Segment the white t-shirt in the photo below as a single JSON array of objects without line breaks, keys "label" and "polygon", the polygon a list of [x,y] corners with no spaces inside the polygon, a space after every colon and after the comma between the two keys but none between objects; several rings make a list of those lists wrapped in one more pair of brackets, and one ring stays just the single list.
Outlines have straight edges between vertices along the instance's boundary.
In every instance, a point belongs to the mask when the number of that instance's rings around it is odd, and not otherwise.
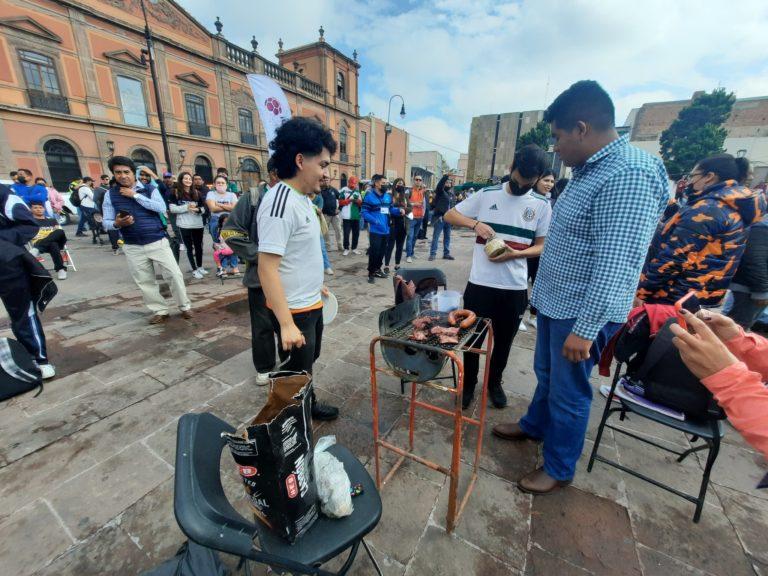
[{"label": "white t-shirt", "polygon": [[[515,196],[509,193],[507,183],[503,185],[485,188],[477,192],[457,205],[456,209],[463,215],[480,221],[494,229],[497,238],[504,240],[507,245],[516,250],[522,250],[532,246],[536,238],[547,236],[551,218],[551,208],[549,202],[541,196],[530,191],[522,196]],[[474,284],[500,289],[521,290],[527,289],[527,259],[518,258],[499,263],[491,262],[485,252],[485,241],[477,237],[474,249],[472,266],[469,280]]]},{"label": "white t-shirt", "polygon": [[96,206],[94,200],[94,193],[92,189],[88,186],[82,186],[78,189],[78,193],[81,203],[81,207],[90,208],[95,208]]},{"label": "white t-shirt", "polygon": [[[353,190],[347,187],[343,187],[340,191],[340,198],[347,199],[347,197],[351,196],[353,200],[361,199],[361,195],[357,190]],[[341,217],[344,221],[352,218],[352,203],[347,204],[341,208]]]},{"label": "white t-shirt", "polygon": [[259,252],[280,255],[279,273],[289,308],[295,310],[314,307],[321,302],[321,291],[324,280],[324,271],[321,247],[321,230],[317,214],[312,203],[306,195],[301,194],[285,183],[279,182],[269,189],[263,198],[258,213]]},{"label": "white t-shirt", "polygon": [[[233,204],[237,202],[237,196],[232,192],[227,192],[223,194],[219,194],[217,191],[213,190],[208,192],[205,198],[206,202],[213,200],[218,204]],[[223,212],[213,214],[217,217]]]}]

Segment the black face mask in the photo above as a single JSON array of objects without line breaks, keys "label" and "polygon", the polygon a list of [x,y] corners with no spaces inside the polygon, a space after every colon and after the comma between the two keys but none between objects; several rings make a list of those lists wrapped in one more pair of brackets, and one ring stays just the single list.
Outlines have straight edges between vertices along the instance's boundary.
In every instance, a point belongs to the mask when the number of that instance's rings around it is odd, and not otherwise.
[{"label": "black face mask", "polygon": [[399,193],[400,193],[404,192],[405,188],[404,186],[400,185],[399,185],[395,187],[395,191]]},{"label": "black face mask", "polygon": [[27,183],[27,179],[26,177],[21,175],[17,175],[17,182],[22,185]]},{"label": "black face mask", "polygon": [[380,189],[381,193],[386,193],[388,191],[389,187],[386,185],[382,185]]},{"label": "black face mask", "polygon": [[508,182],[509,188],[512,195],[517,196],[522,196],[528,192],[529,188],[522,189],[519,185],[514,178],[510,178]]}]

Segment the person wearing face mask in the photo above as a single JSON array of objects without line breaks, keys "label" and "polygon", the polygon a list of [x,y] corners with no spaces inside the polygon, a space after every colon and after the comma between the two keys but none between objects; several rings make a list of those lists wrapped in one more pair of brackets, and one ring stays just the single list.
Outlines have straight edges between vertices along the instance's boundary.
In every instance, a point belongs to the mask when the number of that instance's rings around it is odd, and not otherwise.
[{"label": "person wearing face mask", "polygon": [[234,208],[237,201],[237,195],[228,190],[229,181],[225,175],[219,173],[214,180],[214,190],[208,192],[205,197],[205,201],[210,212],[210,217],[208,226],[212,237],[215,239],[219,216],[224,213],[229,214]]},{"label": "person wearing face mask", "polygon": [[9,186],[13,193],[20,197],[29,207],[32,201],[40,202],[44,204],[48,199],[48,190],[42,185],[34,183],[33,179],[33,175],[30,170],[23,168],[19,168],[16,173],[15,183]]},{"label": "person wearing face mask", "polygon": [[398,178],[393,182],[392,205],[393,208],[400,211],[394,214],[390,217],[390,232],[388,236],[385,252],[385,265],[383,270],[385,274],[389,274],[390,270],[390,263],[393,251],[395,251],[395,270],[399,269],[403,251],[403,248],[407,233],[407,220],[406,216],[411,213],[411,206],[406,196],[405,183],[403,178]]},{"label": "person wearing face mask", "polygon": [[750,226],[759,221],[766,208],[765,197],[739,184],[749,171],[749,162],[744,158],[736,158],[729,154],[718,154],[699,161],[687,177],[686,202],[684,208],[674,205],[668,209],[653,238],[640,279],[635,303],[672,304],[690,292],[695,292],[702,306],[714,306],[720,304],[738,267],[746,246]]},{"label": "person wearing face mask", "polygon": [[387,191],[384,175],[376,174],[371,179],[372,187],[365,195],[362,207],[362,217],[370,226],[369,240],[370,244],[368,254],[368,283],[374,283],[376,278],[388,278],[387,274],[381,270],[390,230],[389,223],[390,216],[400,215],[400,209],[392,206],[392,196]]},{"label": "person wearing face mask", "polygon": [[406,247],[406,260],[409,264],[413,261],[416,239],[420,237],[420,233],[422,226],[426,226],[425,214],[425,210],[428,204],[426,201],[426,191],[423,185],[423,177],[416,175],[413,180],[413,186],[410,191],[409,200],[412,207],[412,218],[409,224]]},{"label": "person wearing face mask", "polygon": [[443,233],[443,258],[447,260],[454,260],[454,257],[450,255],[450,235],[451,227],[444,219],[444,215],[452,208],[455,202],[453,191],[452,189],[453,183],[450,179],[450,175],[445,174],[441,179],[436,186],[434,198],[432,202],[433,213],[432,217],[433,229],[429,260],[434,261],[436,257],[440,234]]},{"label": "person wearing face mask", "polygon": [[[528,283],[527,258],[541,255],[551,219],[551,208],[547,200],[531,190],[546,167],[546,156],[543,150],[534,144],[516,150],[508,181],[502,185],[489,187],[477,192],[446,213],[444,218],[449,225],[470,228],[476,235],[471,271],[464,295],[464,307],[483,317],[491,319],[494,337],[488,381],[489,397],[493,406],[500,409],[507,405],[507,399],[502,387],[502,373],[506,366],[512,343],[528,303]],[[478,378],[479,358],[475,353],[464,353],[465,375],[462,404],[466,410],[471,403]],[[493,238],[504,240],[506,252],[491,258],[485,253],[485,243]],[[474,343],[475,348],[481,345],[482,341]]]}]

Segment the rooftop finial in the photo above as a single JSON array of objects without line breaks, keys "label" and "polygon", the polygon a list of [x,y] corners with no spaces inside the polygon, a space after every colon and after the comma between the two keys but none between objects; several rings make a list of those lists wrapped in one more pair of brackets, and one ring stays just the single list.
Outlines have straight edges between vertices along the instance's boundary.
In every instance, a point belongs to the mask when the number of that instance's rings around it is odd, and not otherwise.
[{"label": "rooftop finial", "polygon": [[220,20],[219,16],[217,16],[214,25],[217,31],[217,34],[220,35],[222,34],[223,24]]},{"label": "rooftop finial", "polygon": [[353,52],[353,57],[354,61],[357,61],[358,55],[358,53],[356,49]]},{"label": "rooftop finial", "polygon": [[321,25],[319,29],[320,39],[321,43],[322,42],[325,40],[324,37],[324,31],[325,33],[323,26]]},{"label": "rooftop finial", "polygon": [[279,38],[278,42],[278,46],[279,48],[278,53],[284,52],[283,51],[283,43],[282,38]]},{"label": "rooftop finial", "polygon": [[256,53],[258,48],[258,42],[255,37],[255,35],[254,34],[251,41],[252,51],[254,53]]}]

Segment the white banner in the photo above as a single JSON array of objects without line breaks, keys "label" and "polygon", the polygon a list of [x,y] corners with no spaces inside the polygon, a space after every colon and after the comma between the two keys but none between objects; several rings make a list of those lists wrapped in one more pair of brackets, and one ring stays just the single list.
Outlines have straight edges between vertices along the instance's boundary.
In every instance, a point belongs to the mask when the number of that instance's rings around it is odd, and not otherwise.
[{"label": "white banner", "polygon": [[[283,122],[291,118],[291,111],[285,94],[278,84],[271,78],[264,75],[248,74],[247,76],[267,139],[266,146],[274,139],[277,128],[281,126]],[[272,155],[271,148],[268,156]]]}]

